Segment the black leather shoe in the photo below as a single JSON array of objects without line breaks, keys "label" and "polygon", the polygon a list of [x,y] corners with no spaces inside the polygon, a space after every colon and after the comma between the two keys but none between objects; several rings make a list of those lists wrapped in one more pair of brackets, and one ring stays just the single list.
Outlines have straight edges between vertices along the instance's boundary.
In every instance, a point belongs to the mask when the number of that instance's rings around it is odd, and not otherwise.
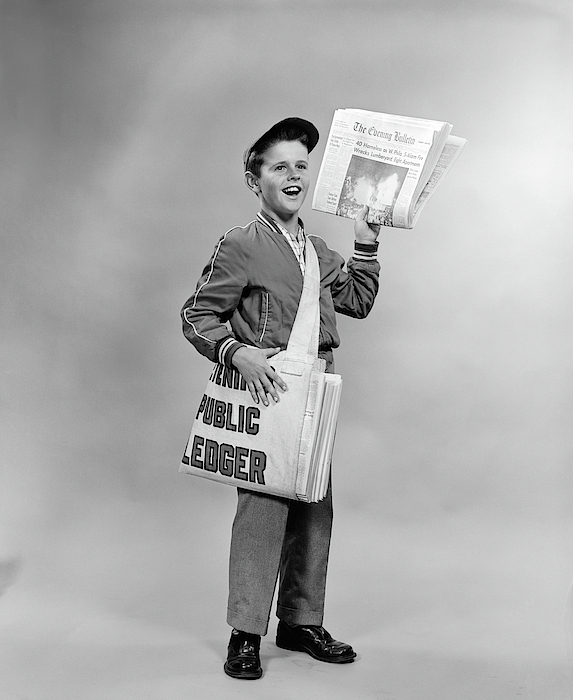
[{"label": "black leather shoe", "polygon": [[252,680],[261,678],[263,671],[260,662],[259,652],[260,648],[261,636],[247,633],[233,629],[228,647],[228,654],[227,659],[224,665],[224,672],[232,678]]},{"label": "black leather shoe", "polygon": [[296,651],[304,651],[317,660],[332,663],[350,663],[355,659],[356,654],[350,645],[334,640],[330,634],[321,626],[292,626],[279,620],[277,631],[276,644],[281,648]]}]

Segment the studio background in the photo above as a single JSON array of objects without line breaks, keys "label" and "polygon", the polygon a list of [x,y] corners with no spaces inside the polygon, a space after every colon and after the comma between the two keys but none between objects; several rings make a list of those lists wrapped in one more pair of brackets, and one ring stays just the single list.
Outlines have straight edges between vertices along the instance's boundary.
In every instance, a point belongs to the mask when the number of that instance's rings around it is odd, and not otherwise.
[{"label": "studio background", "polygon": [[[523,697],[542,700],[569,698],[571,675],[569,587],[573,581],[571,438],[571,232],[572,8],[565,0],[462,2],[450,0],[325,2],[134,0],[6,0],[0,3],[0,148],[2,440],[2,488],[0,492],[0,691],[5,700],[109,700],[296,696],[297,683],[312,697],[339,697],[441,700]],[[380,236],[381,289],[373,311],[364,322],[339,318],[342,343],[335,360],[345,383],[334,461],[335,519],[325,626],[360,650],[361,660],[339,676],[273,651],[272,632],[262,645],[269,669],[259,685],[238,686],[221,674],[228,633],[225,618],[228,544],[236,497],[233,490],[176,473],[210,364],[182,338],[179,312],[221,234],[254,218],[258,202],[242,183],[242,151],[266,127],[285,116],[300,115],[316,123],[323,138],[310,158],[316,176],[334,109],[353,107],[450,121],[469,144],[411,231],[383,229]],[[321,236],[347,259],[352,253],[353,223],[311,210],[309,196],[301,214],[308,230]]]}]

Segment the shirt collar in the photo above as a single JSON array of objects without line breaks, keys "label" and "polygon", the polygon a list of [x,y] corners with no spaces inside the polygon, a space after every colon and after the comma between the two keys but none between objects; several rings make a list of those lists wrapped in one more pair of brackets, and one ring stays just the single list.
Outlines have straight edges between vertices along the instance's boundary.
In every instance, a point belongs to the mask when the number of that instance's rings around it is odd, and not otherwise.
[{"label": "shirt collar", "polygon": [[[287,236],[293,240],[293,236],[287,230],[287,229],[267,214],[261,211],[257,214],[257,218],[271,228],[277,232]],[[303,222],[299,217],[298,222],[298,237],[304,238],[304,226]]]}]

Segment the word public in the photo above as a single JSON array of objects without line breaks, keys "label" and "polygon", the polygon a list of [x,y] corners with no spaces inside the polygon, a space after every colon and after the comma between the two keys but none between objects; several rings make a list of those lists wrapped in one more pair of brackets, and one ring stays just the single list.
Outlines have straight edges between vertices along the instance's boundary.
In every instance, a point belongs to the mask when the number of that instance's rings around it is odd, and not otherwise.
[{"label": "word public", "polygon": [[[267,465],[267,456],[263,451],[236,444],[229,443],[240,441],[239,433],[255,437],[260,431],[259,421],[262,411],[256,406],[246,406],[241,403],[234,403],[217,399],[205,393],[200,402],[196,417],[196,425],[206,425],[204,434],[199,426],[187,451],[183,461],[194,467],[235,479],[265,485],[264,473]],[[237,374],[219,366],[212,374],[211,381],[215,384],[232,388],[240,392],[247,389],[241,386],[241,377]],[[221,439],[217,438],[220,429]],[[215,436],[212,429],[217,429]]]},{"label": "word public", "polygon": [[196,419],[201,418],[202,422],[207,425],[233,432],[246,433],[252,435],[256,435],[259,431],[259,426],[256,420],[260,418],[260,408],[251,406],[246,407],[240,403],[236,408],[236,415],[233,417],[233,403],[221,401],[204,394],[202,398],[197,412]]}]

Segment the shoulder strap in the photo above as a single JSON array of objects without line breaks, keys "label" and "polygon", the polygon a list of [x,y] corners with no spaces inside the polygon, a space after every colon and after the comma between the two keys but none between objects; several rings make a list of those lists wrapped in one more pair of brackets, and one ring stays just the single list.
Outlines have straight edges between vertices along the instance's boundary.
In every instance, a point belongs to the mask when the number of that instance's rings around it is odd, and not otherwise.
[{"label": "shoulder strap", "polygon": [[320,273],[318,257],[315,248],[308,236],[306,236],[305,251],[306,260],[303,287],[298,309],[288,342],[287,351],[288,355],[310,355],[316,359],[318,352],[318,346],[320,322],[320,307],[319,303],[320,293]]}]

